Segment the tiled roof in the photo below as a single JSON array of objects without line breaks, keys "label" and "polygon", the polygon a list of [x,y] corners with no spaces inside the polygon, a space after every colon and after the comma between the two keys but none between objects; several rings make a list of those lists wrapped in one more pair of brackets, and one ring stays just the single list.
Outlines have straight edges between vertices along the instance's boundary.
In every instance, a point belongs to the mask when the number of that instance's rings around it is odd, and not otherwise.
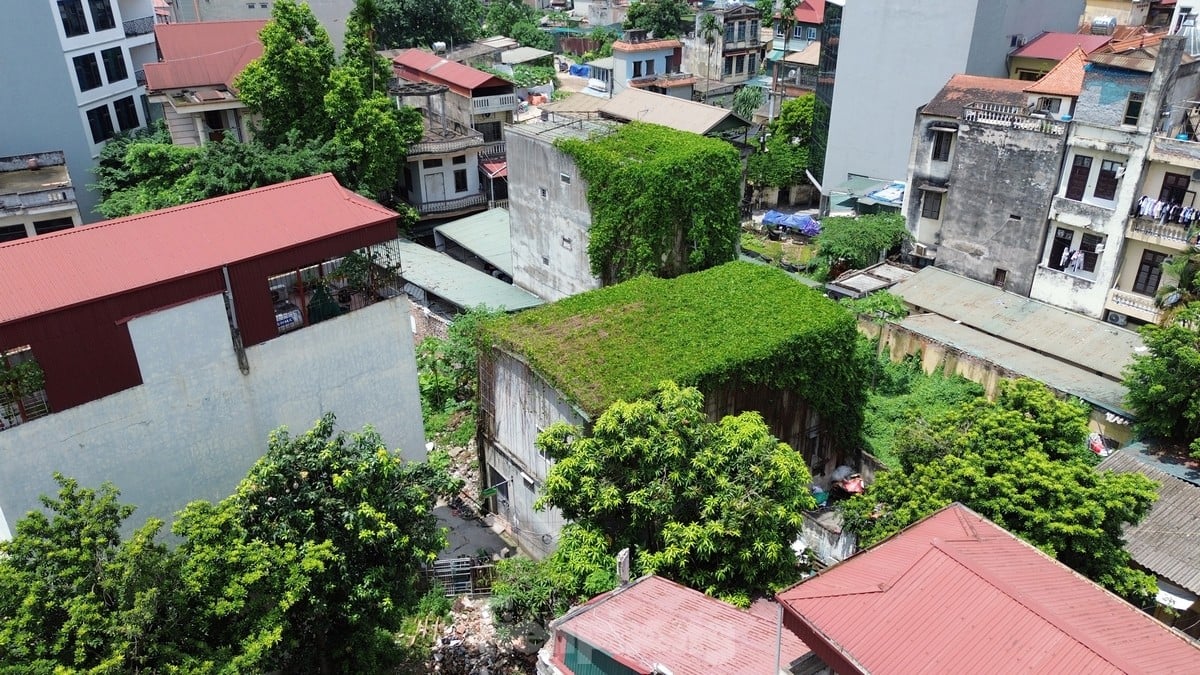
[{"label": "tiled roof", "polygon": [[[776,673],[778,623],[763,615],[742,610],[661,577],[646,576],[624,587],[597,597],[555,622],[554,630],[567,633],[642,672],[650,672],[659,664],[675,675],[762,674]],[[783,630],[779,656],[782,668],[810,651],[802,641],[787,630]]]},{"label": "tiled roof", "polygon": [[501,86],[511,84],[506,81],[491,74],[462,64],[447,60],[432,53],[417,49],[408,49],[395,56],[393,62],[397,75],[411,81],[421,81],[444,84],[459,88],[465,92],[485,86]]},{"label": "tiled roof", "polygon": [[1018,57],[1053,60],[1058,61],[1064,58],[1077,47],[1090,54],[1109,42],[1112,37],[1105,35],[1098,35],[1055,32],[1045,32],[1012,53],[1012,57]]},{"label": "tiled roof", "polygon": [[397,214],[340,186],[331,174],[323,174],[189,204],[15,241],[0,246],[0,324],[180,278],[299,245],[395,219]]},{"label": "tiled roof", "polygon": [[612,43],[612,50],[619,53],[638,52],[666,49],[673,49],[682,47],[682,43],[679,40],[668,38],[662,39],[654,39],[637,42],[627,42],[619,40]]},{"label": "tiled roof", "polygon": [[958,118],[962,113],[963,107],[970,103],[983,102],[1025,107],[1028,97],[1023,90],[1028,86],[1029,82],[1002,78],[957,74],[952,76],[945,86],[923,107],[922,114]]},{"label": "tiled roof", "polygon": [[1111,470],[1120,473],[1140,473],[1159,483],[1158,498],[1143,521],[1124,530],[1126,550],[1139,565],[1177,585],[1200,595],[1200,487],[1173,476],[1139,459],[1135,453],[1122,450],[1111,455],[1098,465],[1096,470]]},{"label": "tiled roof", "polygon": [[706,134],[726,123],[745,123],[730,110],[693,101],[630,87],[605,102],[598,110],[604,116],[624,121],[637,121],[655,124],[698,134]]},{"label": "tiled roof", "polygon": [[232,91],[234,78],[253,60],[262,55],[263,47],[258,34],[266,24],[266,20],[224,21],[159,24],[154,27],[156,40],[163,60],[155,63],[147,63],[144,68],[149,91],[158,91],[191,87],[209,87],[223,85]]},{"label": "tiled roof", "polygon": [[952,504],[880,543],[777,595],[785,610],[785,624],[805,640],[810,648],[837,672],[904,673],[926,672],[989,673],[1193,673],[1200,662],[1200,648],[1138,609],[962,505]]},{"label": "tiled roof", "polygon": [[808,24],[823,24],[825,4],[825,0],[804,0],[794,9],[794,17],[797,22]]},{"label": "tiled roof", "polygon": [[1025,90],[1029,93],[1078,97],[1082,89],[1084,78],[1086,62],[1086,55],[1082,48],[1076,47],[1073,51],[1051,69],[1048,73]]}]

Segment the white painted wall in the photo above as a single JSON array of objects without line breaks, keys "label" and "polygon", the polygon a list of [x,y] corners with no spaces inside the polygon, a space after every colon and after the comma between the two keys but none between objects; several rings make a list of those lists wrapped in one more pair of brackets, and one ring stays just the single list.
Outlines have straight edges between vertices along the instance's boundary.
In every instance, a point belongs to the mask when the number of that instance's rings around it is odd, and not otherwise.
[{"label": "white painted wall", "polygon": [[129,329],[144,381],[143,385],[0,432],[0,536],[26,512],[38,506],[37,496],[56,492],[51,473],[58,470],[91,488],[109,480],[122,489],[122,500],[139,507],[130,524],[136,526],[151,516],[170,521],[175,512],[194,499],[218,500],[228,495],[266,448],[268,432],[284,424],[295,434],[305,431],[326,411],[336,412],[341,429],[355,430],[372,423],[391,448],[399,448],[407,459],[425,458],[424,438],[407,299],[397,297],[246,349],[251,371],[244,376],[237,367],[222,297],[217,295],[130,320]]}]

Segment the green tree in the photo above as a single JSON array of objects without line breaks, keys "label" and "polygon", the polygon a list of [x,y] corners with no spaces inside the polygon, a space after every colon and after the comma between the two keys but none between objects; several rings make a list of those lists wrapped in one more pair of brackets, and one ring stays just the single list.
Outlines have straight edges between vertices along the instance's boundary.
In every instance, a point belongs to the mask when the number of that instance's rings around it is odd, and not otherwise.
[{"label": "green tree", "polygon": [[738,601],[793,582],[798,576],[796,558],[790,546],[801,528],[801,512],[816,506],[808,488],[811,478],[801,455],[773,437],[758,413],[748,412],[713,423],[706,418],[702,393],[666,382],[648,399],[613,403],[596,421],[589,436],[580,429],[559,422],[538,436],[537,447],[555,459],[538,505],[555,507],[590,535],[589,544],[575,547],[573,559],[561,561],[576,579],[597,573],[595,561],[608,561],[619,549],[630,547],[638,571],[659,574],[706,592]]},{"label": "green tree", "polygon": [[624,24],[626,28],[642,29],[652,33],[657,38],[664,38],[679,36],[683,18],[688,12],[687,4],[681,0],[635,0],[629,7]]},{"label": "green tree", "polygon": [[903,242],[908,236],[903,216],[899,214],[887,213],[849,217],[830,217],[821,221],[821,232],[816,239],[818,254],[827,258],[831,264],[841,260],[857,270],[878,262],[881,255]]},{"label": "green tree", "polygon": [[699,35],[706,46],[707,52],[705,79],[712,80],[712,63],[717,43],[721,36],[722,28],[713,11],[707,11],[701,17],[699,29]]},{"label": "green tree", "polygon": [[346,173],[343,158],[335,157],[325,142],[301,139],[298,132],[292,130],[282,142],[270,148],[256,141],[241,142],[232,137],[227,137],[219,142],[205,144],[193,163],[193,172],[188,180],[201,198],[211,198],[326,172],[340,176]]},{"label": "green tree", "polygon": [[554,50],[554,42],[550,34],[540,29],[537,23],[531,20],[524,20],[514,23],[508,36],[523,46],[550,51]]},{"label": "green tree", "polygon": [[1160,313],[1159,322],[1162,326],[1176,322],[1177,314],[1193,303],[1200,302],[1200,254],[1193,250],[1185,254],[1178,254],[1161,263],[1165,283],[1155,293],[1155,304]]},{"label": "green tree", "polygon": [[379,14],[378,33],[378,43],[382,48],[427,47],[440,40],[451,45],[462,45],[478,37],[480,24],[484,9],[479,0],[447,0],[440,2],[429,2],[425,0],[376,0]]},{"label": "green tree", "polygon": [[1195,328],[1200,325],[1200,303],[1194,302],[1175,310],[1171,321],[1163,325],[1147,325],[1139,330],[1147,352],[1134,355],[1132,363],[1125,370],[1126,401],[1136,416],[1136,429],[1140,434],[1180,444],[1188,444],[1193,455],[1200,456],[1200,390],[1194,385],[1200,378],[1200,335]]},{"label": "green tree", "polygon": [[294,0],[276,0],[270,20],[259,34],[264,48],[262,56],[250,62],[235,80],[239,98],[259,118],[255,138],[271,146],[285,139],[289,131],[296,130],[303,139],[328,139],[332,133],[332,123],[326,112],[325,97],[328,90],[327,80],[334,65],[334,48],[326,32],[313,15],[307,4],[299,4]]},{"label": "green tree", "polygon": [[[189,203],[204,197],[194,185],[193,174],[194,164],[201,151],[197,148],[179,146],[147,140],[134,140],[124,146],[123,167],[119,169],[105,167],[106,176],[101,178],[106,184],[117,188],[109,191],[97,208],[102,215],[113,218]],[[122,186],[112,177],[121,174]]]},{"label": "green tree", "polygon": [[1085,449],[1087,407],[1077,402],[1058,400],[1042,385],[1026,380],[1004,383],[996,403],[977,400],[920,422],[916,429],[896,440],[897,449],[906,470],[882,473],[866,494],[843,503],[845,527],[859,535],[859,545],[869,546],[955,500],[961,502],[1069,566],[1123,596],[1141,600],[1154,594],[1154,578],[1131,567],[1122,539],[1123,526],[1140,521],[1156,498],[1155,483],[1141,475],[1094,471],[1094,457]]},{"label": "green tree", "polygon": [[749,179],[756,185],[783,188],[806,182],[805,170],[809,167],[809,149],[814,99],[812,93],[784,102],[777,117],[769,123],[762,151],[754,153],[748,160]]},{"label": "green tree", "polygon": [[485,22],[486,31],[490,34],[512,37],[513,27],[522,22],[531,22],[536,24],[539,15],[528,5],[519,0],[493,0],[488,6]]},{"label": "green tree", "polygon": [[[802,0],[780,0],[779,5],[778,17],[779,27],[783,30],[784,42],[783,52],[785,56],[790,50],[790,42],[795,22],[795,10],[800,5]],[[772,64],[774,68],[771,91],[773,97],[778,97],[782,103],[783,92],[779,89],[779,79],[782,69],[782,63],[778,61]]]}]

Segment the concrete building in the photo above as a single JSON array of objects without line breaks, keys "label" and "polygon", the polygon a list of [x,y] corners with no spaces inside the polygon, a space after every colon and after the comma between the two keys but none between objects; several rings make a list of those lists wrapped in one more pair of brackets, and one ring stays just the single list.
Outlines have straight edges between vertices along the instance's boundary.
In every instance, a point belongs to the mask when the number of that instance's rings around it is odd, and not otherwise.
[{"label": "concrete building", "polygon": [[141,72],[143,65],[156,59],[153,29],[157,19],[152,0],[26,0],[6,3],[0,29],[0,87],[6,93],[6,104],[0,108],[0,122],[5,130],[0,136],[0,157],[43,152],[49,148],[61,149],[76,188],[80,214],[86,223],[99,218],[93,211],[100,198],[86,187],[93,180],[90,172],[104,143],[116,133],[144,127],[148,117]]},{"label": "concrete building", "polygon": [[[760,65],[762,37],[761,14],[753,5],[733,2],[701,10],[696,13],[692,36],[684,42],[688,71],[702,77],[709,100],[715,95],[731,92],[732,86],[740,84],[756,76]],[[717,32],[712,36],[713,44],[709,45],[702,28],[704,17],[711,14],[717,22]]]},{"label": "concrete building", "polygon": [[[824,146],[822,192],[855,176],[900,180],[906,173],[914,111],[930,99],[954,73],[999,77],[1007,73],[1006,59],[1010,51],[1043,31],[1075,32],[1084,6],[1083,0],[882,0],[878,2],[848,2],[827,0],[825,30],[837,36],[836,70],[822,58],[820,79],[834,77],[827,141],[821,139],[813,148]],[[814,127],[824,116],[815,115]]]},{"label": "concrete building", "polygon": [[44,152],[14,157],[0,157],[0,242],[12,241],[74,227],[81,224],[81,217],[76,203],[75,192],[62,152]]},{"label": "concrete building", "polygon": [[167,518],[194,498],[214,500],[227,496],[266,447],[268,432],[280,425],[303,431],[325,412],[334,412],[345,429],[371,424],[409,459],[423,459],[425,451],[408,302],[398,289],[378,286],[367,299],[359,290],[349,293],[347,312],[328,298],[341,295],[337,270],[344,255],[394,238],[396,214],[341,187],[330,174],[323,175],[0,245],[0,266],[6,273],[0,293],[0,351],[8,363],[41,373],[0,396],[0,459],[0,536],[9,534],[9,523],[39,505],[38,495],[55,491],[51,472],[61,472],[91,486],[110,480],[123,490],[123,500],[138,507],[138,517]]},{"label": "concrete building", "polygon": [[616,95],[629,88],[638,88],[690,100],[697,78],[693,75],[682,71],[683,59],[683,43],[676,39],[649,38],[645,30],[631,29],[625,31],[621,39],[613,42],[611,58],[600,59],[589,63],[592,78],[603,84],[599,89],[611,95]]},{"label": "concrete building", "polygon": [[[273,0],[165,0],[170,9],[172,22],[222,21],[265,20],[270,18],[274,4]],[[303,0],[303,4],[307,4],[318,22],[325,28],[335,48],[340,52],[344,42],[345,21],[354,7],[354,0]]]}]

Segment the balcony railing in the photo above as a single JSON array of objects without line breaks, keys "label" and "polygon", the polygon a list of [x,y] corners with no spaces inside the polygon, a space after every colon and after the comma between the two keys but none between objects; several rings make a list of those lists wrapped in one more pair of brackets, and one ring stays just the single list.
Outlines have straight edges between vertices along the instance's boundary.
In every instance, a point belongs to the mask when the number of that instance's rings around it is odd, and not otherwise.
[{"label": "balcony railing", "polygon": [[501,141],[499,142],[491,143],[480,151],[479,155],[481,159],[487,158],[502,157],[506,155],[506,142]]},{"label": "balcony railing", "polygon": [[10,194],[0,196],[0,212],[12,212],[58,204],[67,205],[75,202],[75,195],[73,187],[57,187],[52,189]]},{"label": "balcony railing", "polygon": [[1200,168],[1200,143],[1192,139],[1196,137],[1180,133],[1172,135],[1164,134],[1156,135],[1153,139],[1149,155],[1149,159],[1187,168],[1189,174],[1192,169]]},{"label": "balcony railing", "polygon": [[421,203],[414,205],[418,212],[422,216],[431,214],[457,211],[477,206],[485,206],[488,201],[486,195],[480,194],[476,194],[454,199]]},{"label": "balcony railing", "polygon": [[1135,218],[1130,220],[1130,228],[1132,233],[1146,235],[1142,237],[1133,237],[1140,240],[1151,239],[1165,240],[1165,242],[1184,246],[1189,242],[1188,228],[1169,223],[1161,223],[1155,220],[1143,218]]},{"label": "balcony railing", "polygon": [[963,117],[965,121],[989,125],[1043,133],[1058,136],[1064,135],[1067,127],[1066,123],[1042,117],[1037,117],[1021,112],[1018,107],[981,103],[971,103],[963,107]]},{"label": "balcony railing", "polygon": [[517,106],[517,97],[513,94],[503,94],[490,96],[477,97],[471,98],[471,108],[473,114],[482,114],[498,112],[510,112],[515,110]]},{"label": "balcony railing", "polygon": [[154,15],[127,20],[123,22],[124,33],[126,37],[133,37],[150,33],[154,31],[155,17]]},{"label": "balcony railing", "polygon": [[1159,311],[1151,297],[1115,289],[1110,290],[1108,306],[1119,312],[1144,320],[1154,322],[1158,321]]}]

